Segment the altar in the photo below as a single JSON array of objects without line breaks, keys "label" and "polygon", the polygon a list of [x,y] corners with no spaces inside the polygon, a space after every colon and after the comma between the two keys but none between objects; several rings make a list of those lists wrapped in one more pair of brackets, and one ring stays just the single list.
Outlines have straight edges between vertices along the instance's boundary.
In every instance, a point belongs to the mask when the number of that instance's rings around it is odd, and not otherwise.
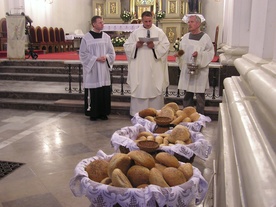
[{"label": "altar", "polygon": [[132,32],[136,29],[139,28],[140,24],[104,24],[103,32],[104,31],[119,32]]}]

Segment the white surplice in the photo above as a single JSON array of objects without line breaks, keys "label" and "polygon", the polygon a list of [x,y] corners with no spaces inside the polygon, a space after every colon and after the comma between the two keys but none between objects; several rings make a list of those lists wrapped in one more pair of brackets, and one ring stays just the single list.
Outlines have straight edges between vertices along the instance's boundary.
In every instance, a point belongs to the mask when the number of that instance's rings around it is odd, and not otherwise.
[{"label": "white surplice", "polygon": [[[178,89],[187,90],[185,91],[196,93],[204,93],[209,87],[209,81],[208,77],[209,73],[209,69],[208,65],[212,60],[214,56],[214,50],[212,42],[209,36],[206,34],[203,35],[200,40],[192,40],[188,38],[190,33],[186,33],[183,37],[180,43],[179,49],[185,51],[184,55],[177,59],[181,72],[179,81],[178,85]],[[187,64],[192,62],[192,55],[194,51],[198,51],[198,55],[196,59],[196,64],[199,66],[198,73],[199,74],[193,75],[188,74]]]},{"label": "white surplice", "polygon": [[[94,38],[89,32],[82,38],[80,47],[79,54],[80,59],[83,66],[83,88],[96,88],[104,86],[108,86],[111,85],[110,76],[110,71],[115,60],[116,55],[115,54],[114,48],[111,41],[110,36],[103,32],[102,38]],[[103,62],[96,61],[97,58],[106,55],[108,62],[101,63]],[[111,68],[107,67],[109,62],[110,67]]]}]

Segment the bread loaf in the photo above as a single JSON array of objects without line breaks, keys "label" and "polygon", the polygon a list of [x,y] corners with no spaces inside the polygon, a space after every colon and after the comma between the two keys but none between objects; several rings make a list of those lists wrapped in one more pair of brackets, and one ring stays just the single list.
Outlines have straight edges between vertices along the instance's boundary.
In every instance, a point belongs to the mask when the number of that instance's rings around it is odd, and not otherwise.
[{"label": "bread loaf", "polygon": [[185,183],[186,181],[186,179],[184,175],[181,171],[176,168],[172,167],[167,167],[162,173],[164,179],[168,185],[172,187],[173,186],[179,185]]},{"label": "bread loaf", "polygon": [[187,181],[188,180],[193,176],[193,168],[191,163],[187,163],[180,165],[178,169],[183,173]]},{"label": "bread loaf", "polygon": [[177,126],[173,128],[169,137],[168,138],[168,139],[170,143],[175,143],[177,139],[178,140],[184,141],[184,142],[190,138],[190,134],[189,129],[185,126],[181,125],[177,125]]},{"label": "bread loaf", "polygon": [[179,116],[172,121],[171,124],[176,125],[177,125],[183,121],[184,119],[185,118],[181,115]]},{"label": "bread loaf", "polygon": [[159,185],[157,186],[164,187],[169,187],[169,186],[164,179],[161,172],[157,169],[155,168],[153,168],[150,170],[149,179],[150,184]]},{"label": "bread loaf", "polygon": [[174,111],[175,114],[179,109],[178,103],[177,105],[175,102],[170,102],[168,103],[163,107],[161,108],[171,107]]},{"label": "bread loaf", "polygon": [[144,188],[148,186],[148,184],[142,184],[138,186],[136,187],[138,188]]},{"label": "bread loaf", "polygon": [[132,186],[130,182],[127,177],[120,169],[117,168],[113,170],[111,177],[112,181],[112,185],[116,187],[131,188],[132,188]]},{"label": "bread loaf", "polygon": [[172,121],[174,118],[174,110],[170,107],[165,107],[167,108],[162,108],[160,111],[159,115],[157,116],[163,117],[167,117],[171,119]]},{"label": "bread loaf", "polygon": [[128,170],[127,175],[127,176],[133,187],[138,187],[140,185],[145,184],[149,184],[149,173],[151,171],[147,168],[142,166],[136,165],[134,165]]},{"label": "bread loaf", "polygon": [[189,117],[187,117],[183,119],[183,122],[192,122],[191,118]]},{"label": "bread loaf", "polygon": [[140,150],[135,150],[130,152],[129,151],[128,156],[133,160],[136,165],[140,165],[145,167],[149,169],[150,169],[155,166],[155,161],[153,157],[148,153],[144,151]]},{"label": "bread loaf", "polygon": [[197,112],[195,112],[193,113],[189,116],[192,122],[193,122],[197,121],[200,117],[200,114]]},{"label": "bread loaf", "polygon": [[153,116],[147,116],[144,118],[152,122],[156,122],[155,121]]},{"label": "bread loaf", "polygon": [[159,163],[155,163],[155,168],[159,170],[160,172],[164,172],[162,171],[167,167]]},{"label": "bread loaf", "polygon": [[117,168],[121,170],[124,174],[126,174],[131,165],[131,158],[126,154],[120,153],[118,153],[114,155],[109,162],[108,167],[108,176],[111,177],[112,172]]},{"label": "bread loaf", "polygon": [[173,167],[178,168],[180,164],[179,163],[179,162],[176,157],[166,152],[162,152],[158,153],[155,157],[156,161],[161,164],[167,167]]},{"label": "bread loaf", "polygon": [[101,182],[104,178],[108,177],[108,167],[109,163],[105,160],[95,160],[89,164],[85,167],[86,172],[87,170],[88,176],[91,180],[92,180],[96,182]]},{"label": "bread loaf", "polygon": [[112,181],[110,177],[108,177],[104,178],[101,182],[103,184],[109,185],[113,182]]},{"label": "bread loaf", "polygon": [[149,136],[153,136],[153,133],[152,133],[148,131],[142,131],[141,133],[140,131],[136,138],[137,139],[142,136],[146,136],[145,137]]},{"label": "bread loaf", "polygon": [[190,106],[183,108],[183,111],[187,114],[188,118],[192,113],[196,112],[196,109],[194,107]]},{"label": "bread loaf", "polygon": [[144,118],[148,116],[154,116],[152,117],[156,116],[157,111],[155,110],[157,109],[151,108],[146,108],[148,109],[144,109],[138,112],[138,113],[141,118]]}]

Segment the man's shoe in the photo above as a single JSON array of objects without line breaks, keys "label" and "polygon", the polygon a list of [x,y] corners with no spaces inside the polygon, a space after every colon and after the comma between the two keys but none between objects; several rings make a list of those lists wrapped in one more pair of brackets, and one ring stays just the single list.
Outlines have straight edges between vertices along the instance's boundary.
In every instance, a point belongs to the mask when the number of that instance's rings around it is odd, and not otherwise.
[{"label": "man's shoe", "polygon": [[91,122],[92,121],[96,121],[98,119],[95,117],[90,117]]},{"label": "man's shoe", "polygon": [[100,119],[103,120],[108,120],[108,118],[105,114],[104,116],[101,116]]}]

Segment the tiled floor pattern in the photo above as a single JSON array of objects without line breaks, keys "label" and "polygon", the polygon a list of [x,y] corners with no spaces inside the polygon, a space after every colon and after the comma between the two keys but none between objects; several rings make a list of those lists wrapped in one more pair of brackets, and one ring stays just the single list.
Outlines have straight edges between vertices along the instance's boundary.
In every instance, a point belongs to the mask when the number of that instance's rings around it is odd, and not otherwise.
[{"label": "tiled floor pattern", "polygon": [[[114,151],[110,144],[110,139],[113,132],[123,127],[131,125],[130,116],[114,115],[109,116],[109,120],[92,122],[89,118],[80,113],[44,112],[4,109],[0,109],[0,160],[26,163],[26,164],[0,180],[0,207],[87,207],[91,204],[86,197],[74,197],[69,187],[69,181],[73,175],[76,164],[83,159],[94,156],[99,149],[103,150],[106,154],[112,154]],[[207,180],[211,177],[212,161],[215,155],[214,150],[209,159],[205,162],[196,158],[193,164],[203,172]],[[203,133],[211,144],[215,144],[217,123],[215,121],[210,123],[203,129]],[[206,167],[211,169],[205,173]]]}]

